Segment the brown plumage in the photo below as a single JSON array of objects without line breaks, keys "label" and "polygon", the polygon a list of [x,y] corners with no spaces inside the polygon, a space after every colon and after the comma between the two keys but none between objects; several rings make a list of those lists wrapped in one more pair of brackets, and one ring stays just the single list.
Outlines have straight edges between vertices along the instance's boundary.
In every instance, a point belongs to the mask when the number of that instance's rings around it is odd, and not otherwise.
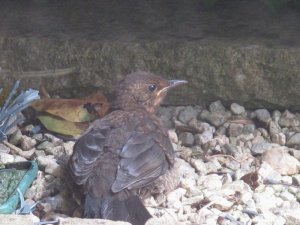
[{"label": "brown plumage", "polygon": [[151,216],[144,206],[141,200],[154,191],[158,184],[173,183],[166,180],[170,175],[168,171],[172,170],[174,162],[174,151],[166,130],[162,125],[155,113],[166,95],[168,90],[180,84],[186,83],[186,81],[176,80],[169,81],[147,72],[137,72],[128,75],[121,81],[117,87],[114,105],[115,110],[103,118],[96,121],[91,126],[77,141],[74,147],[74,151],[69,162],[69,170],[75,183],[83,187],[85,199],[83,216],[89,218],[102,218],[127,221],[137,225],[145,223]]}]

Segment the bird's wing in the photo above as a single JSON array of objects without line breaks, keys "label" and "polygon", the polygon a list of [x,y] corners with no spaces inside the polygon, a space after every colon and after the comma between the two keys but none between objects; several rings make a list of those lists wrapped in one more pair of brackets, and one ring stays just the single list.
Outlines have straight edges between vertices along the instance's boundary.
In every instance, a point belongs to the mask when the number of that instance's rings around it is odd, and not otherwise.
[{"label": "bird's wing", "polygon": [[79,185],[84,184],[87,180],[93,169],[96,165],[96,161],[100,158],[103,153],[107,131],[107,126],[102,126],[101,128],[97,127],[92,128],[79,138],[74,146],[74,151],[69,162],[69,166],[71,174],[75,182]]},{"label": "bird's wing", "polygon": [[131,132],[127,141],[123,147],[119,155],[121,159],[118,166],[117,176],[112,186],[111,190],[116,193],[126,188],[131,189],[144,187],[166,172],[169,167],[170,163],[168,159],[168,153],[171,153],[173,158],[173,148],[166,132],[163,131],[159,126],[149,119],[144,119],[142,124],[138,124],[136,128]]}]

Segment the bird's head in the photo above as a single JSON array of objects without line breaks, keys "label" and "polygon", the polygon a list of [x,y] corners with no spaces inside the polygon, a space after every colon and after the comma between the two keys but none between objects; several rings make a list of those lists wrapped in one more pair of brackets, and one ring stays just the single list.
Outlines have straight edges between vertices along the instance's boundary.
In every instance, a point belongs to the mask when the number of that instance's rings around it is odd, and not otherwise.
[{"label": "bird's head", "polygon": [[150,113],[154,113],[160,105],[165,97],[168,91],[174,87],[178,86],[188,82],[184,80],[167,80],[160,77],[151,73],[142,71],[137,72],[126,75],[124,79],[119,82],[116,92],[115,107],[125,110],[130,110],[138,108],[143,108]]}]

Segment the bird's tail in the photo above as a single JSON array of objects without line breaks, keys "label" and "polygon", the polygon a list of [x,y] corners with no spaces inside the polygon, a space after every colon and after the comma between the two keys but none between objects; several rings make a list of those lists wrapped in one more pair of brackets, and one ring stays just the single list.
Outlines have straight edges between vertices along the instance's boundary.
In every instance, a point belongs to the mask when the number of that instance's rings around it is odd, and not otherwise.
[{"label": "bird's tail", "polygon": [[102,198],[94,198],[90,195],[86,195],[85,203],[84,208],[84,218],[99,218],[108,219],[116,221],[125,221],[129,222],[134,225],[144,225],[149,218],[151,218],[150,214],[145,207],[138,196],[131,196],[124,200],[119,200],[112,197]]}]

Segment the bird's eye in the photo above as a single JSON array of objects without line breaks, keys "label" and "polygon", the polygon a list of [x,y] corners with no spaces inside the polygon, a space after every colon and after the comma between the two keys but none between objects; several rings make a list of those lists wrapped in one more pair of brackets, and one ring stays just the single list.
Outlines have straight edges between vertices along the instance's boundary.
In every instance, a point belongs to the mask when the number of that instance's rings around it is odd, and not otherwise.
[{"label": "bird's eye", "polygon": [[148,86],[148,88],[150,92],[154,92],[156,90],[157,86],[154,84],[152,84]]}]

